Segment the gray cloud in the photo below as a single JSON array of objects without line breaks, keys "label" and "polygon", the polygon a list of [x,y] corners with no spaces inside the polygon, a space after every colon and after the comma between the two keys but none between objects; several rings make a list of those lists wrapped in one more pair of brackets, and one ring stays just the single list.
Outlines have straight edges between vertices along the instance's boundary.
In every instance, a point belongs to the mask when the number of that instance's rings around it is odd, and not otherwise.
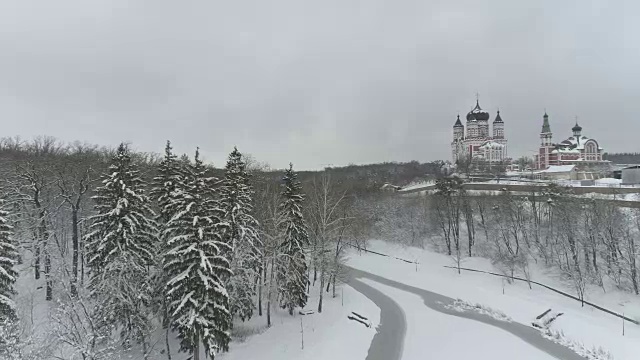
[{"label": "gray cloud", "polygon": [[576,114],[587,135],[597,138],[607,151],[638,151],[631,134],[640,131],[634,101],[639,98],[640,50],[636,43],[640,28],[634,17],[640,6],[631,1],[471,1],[366,0],[282,1],[239,0],[232,2],[192,1],[59,0],[47,3],[26,0],[0,2],[0,110],[4,135],[52,135],[65,140],[81,139],[109,146],[128,139],[140,150],[160,152],[166,139],[171,139],[179,152],[190,152],[199,145],[208,159],[220,165],[233,145],[279,168],[292,161],[300,168],[316,168],[326,164],[448,159],[452,126],[457,112],[466,113],[474,103],[475,91],[479,92],[481,105],[493,114],[498,106],[505,121],[511,156],[522,155],[537,147],[543,109],[548,110],[556,140],[568,136]]}]

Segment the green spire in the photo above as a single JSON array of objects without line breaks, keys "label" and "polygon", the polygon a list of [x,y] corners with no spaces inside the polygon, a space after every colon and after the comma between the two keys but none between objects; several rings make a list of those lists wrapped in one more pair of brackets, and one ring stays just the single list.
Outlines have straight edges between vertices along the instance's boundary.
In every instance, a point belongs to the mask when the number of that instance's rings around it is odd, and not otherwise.
[{"label": "green spire", "polygon": [[546,114],[546,109],[544,114],[543,119],[542,133],[550,133],[551,131],[547,113]]}]

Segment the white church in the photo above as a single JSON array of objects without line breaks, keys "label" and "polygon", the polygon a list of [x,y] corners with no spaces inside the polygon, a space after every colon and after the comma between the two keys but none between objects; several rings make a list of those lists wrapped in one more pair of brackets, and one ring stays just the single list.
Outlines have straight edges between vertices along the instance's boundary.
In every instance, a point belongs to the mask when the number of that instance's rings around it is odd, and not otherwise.
[{"label": "white church", "polygon": [[508,159],[507,150],[507,139],[505,138],[504,123],[498,110],[490,130],[489,122],[490,114],[481,108],[477,99],[476,105],[466,116],[466,130],[460,119],[459,114],[453,128],[453,140],[451,144],[453,164],[463,159],[468,159],[483,160],[489,163],[495,163],[502,162]]}]

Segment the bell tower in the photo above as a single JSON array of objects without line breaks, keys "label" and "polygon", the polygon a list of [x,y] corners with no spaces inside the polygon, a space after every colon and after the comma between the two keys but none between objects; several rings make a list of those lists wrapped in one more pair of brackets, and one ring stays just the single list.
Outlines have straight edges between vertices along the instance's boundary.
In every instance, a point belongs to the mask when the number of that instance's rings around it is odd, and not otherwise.
[{"label": "bell tower", "polygon": [[550,154],[553,149],[552,138],[552,133],[550,127],[548,113],[547,115],[546,110],[543,117],[543,123],[540,135],[541,143],[538,154],[536,156],[536,167],[539,169],[545,169],[549,166],[550,162]]}]

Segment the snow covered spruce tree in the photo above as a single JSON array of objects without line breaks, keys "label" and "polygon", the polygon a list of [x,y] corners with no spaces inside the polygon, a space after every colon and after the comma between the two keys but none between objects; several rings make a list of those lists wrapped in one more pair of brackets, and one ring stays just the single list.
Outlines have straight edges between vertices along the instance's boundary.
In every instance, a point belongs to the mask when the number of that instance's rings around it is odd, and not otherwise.
[{"label": "snow covered spruce tree", "polygon": [[215,179],[207,177],[206,170],[196,150],[195,163],[187,167],[183,191],[175,200],[175,213],[169,221],[167,227],[168,249],[164,259],[164,270],[168,279],[165,291],[168,298],[172,328],[177,331],[182,350],[195,354],[193,360],[198,360],[200,344],[203,344],[207,355],[213,358],[218,351],[227,351],[230,338],[228,330],[231,326],[231,315],[229,311],[229,300],[225,284],[231,274],[229,261],[226,256],[233,249],[223,240],[228,227],[223,221],[224,212],[220,205],[214,186]]},{"label": "snow covered spruce tree", "polygon": [[153,178],[152,189],[149,194],[155,202],[159,209],[157,217],[158,226],[161,231],[163,226],[167,224],[174,212],[171,206],[176,203],[175,199],[181,191],[180,187],[183,185],[184,179],[183,167],[189,163],[179,159],[173,152],[170,141],[166,141],[165,154],[163,159],[159,164],[157,176]]},{"label": "snow covered spruce tree", "polygon": [[86,236],[87,256],[90,269],[90,281],[89,286],[92,296],[95,300],[95,317],[100,326],[119,331],[123,347],[129,347],[133,341],[142,344],[145,358],[147,358],[146,337],[150,329],[149,316],[149,303],[151,299],[151,292],[149,268],[152,262],[157,231],[148,199],[144,193],[144,184],[125,144],[120,144],[106,174],[102,176],[102,186],[95,189],[96,194],[93,198],[97,214],[91,217],[90,231]]},{"label": "snow covered spruce tree", "polygon": [[182,196],[184,185],[184,168],[190,161],[179,161],[177,156],[173,152],[170,141],[167,141],[163,160],[159,163],[157,176],[154,177],[150,194],[158,209],[156,220],[158,225],[159,235],[159,240],[156,247],[156,253],[154,259],[154,264],[157,270],[153,275],[152,280],[154,291],[154,300],[155,310],[161,314],[162,318],[162,324],[165,329],[165,345],[167,354],[171,353],[169,342],[170,329],[169,331],[170,320],[168,310],[168,305],[164,290],[168,280],[167,275],[163,268],[163,258],[168,249],[168,241],[166,231],[169,221],[175,212],[175,205],[178,203],[177,198]]},{"label": "snow covered spruce tree", "polygon": [[297,179],[297,175],[290,164],[284,175],[283,182],[282,202],[279,207],[282,221],[280,225],[283,238],[280,248],[277,277],[279,290],[280,304],[283,309],[287,308],[292,316],[295,307],[304,307],[308,299],[307,288],[309,283],[305,250],[309,243],[309,239],[302,211],[302,204],[304,197],[300,183]]},{"label": "snow covered spruce tree", "polygon": [[261,244],[257,229],[259,225],[253,216],[253,191],[250,180],[242,154],[235,147],[228,159],[225,170],[225,176],[221,192],[221,201],[225,214],[224,220],[229,224],[229,230],[226,234],[225,241],[232,247],[231,260],[231,269],[233,274],[227,283],[230,299],[230,311],[233,316],[237,316],[243,321],[252,317],[255,307],[254,301],[256,281],[260,275],[261,267]]},{"label": "snow covered spruce tree", "polygon": [[[18,254],[16,248],[11,239],[12,231],[11,226],[7,224],[7,212],[0,209],[0,358],[5,359],[15,359],[19,358],[20,348],[20,340],[17,323],[17,318],[15,304],[12,298],[15,294],[14,285],[18,275],[14,268],[17,261]],[[0,200],[0,206],[3,204]]]},{"label": "snow covered spruce tree", "polygon": [[[170,219],[176,212],[175,206],[178,204],[178,199],[183,195],[185,176],[184,169],[189,162],[179,161],[177,157],[173,152],[170,142],[167,141],[164,158],[159,164],[157,176],[153,179],[150,195],[158,209],[156,220],[159,232],[159,237],[160,241],[157,242],[157,251],[156,262],[162,270],[162,259],[167,249],[167,239],[166,230]],[[166,283],[166,279],[159,279],[161,290],[163,290],[158,292],[163,294]],[[161,270],[156,278],[164,277]]]}]

